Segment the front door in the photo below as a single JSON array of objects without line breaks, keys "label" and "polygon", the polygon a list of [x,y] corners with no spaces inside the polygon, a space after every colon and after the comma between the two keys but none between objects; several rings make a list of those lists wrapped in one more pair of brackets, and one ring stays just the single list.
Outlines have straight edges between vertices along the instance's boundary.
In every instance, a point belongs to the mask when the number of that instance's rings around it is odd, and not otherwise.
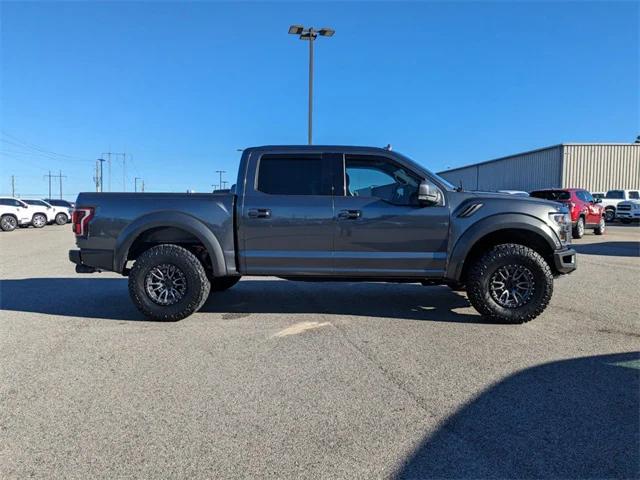
[{"label": "front door", "polygon": [[390,158],[380,156],[358,155],[343,155],[340,167],[343,184],[334,197],[334,208],[336,216],[334,247],[334,263],[336,273],[357,276],[386,277],[420,277],[440,276],[445,272],[449,221],[449,211],[443,194],[441,205],[422,206],[417,199],[418,187],[423,178]]},{"label": "front door", "polygon": [[239,207],[239,258],[243,271],[248,274],[272,274],[284,276],[319,275],[332,273],[332,248],[334,220],[330,167],[320,154],[306,154],[284,153],[280,154],[266,154],[251,163],[252,167],[247,179],[243,202]]}]

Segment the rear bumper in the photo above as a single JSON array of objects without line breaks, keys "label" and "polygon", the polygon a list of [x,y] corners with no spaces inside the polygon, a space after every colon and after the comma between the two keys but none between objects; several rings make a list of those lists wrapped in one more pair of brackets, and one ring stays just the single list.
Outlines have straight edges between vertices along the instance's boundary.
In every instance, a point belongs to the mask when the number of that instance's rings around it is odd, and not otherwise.
[{"label": "rear bumper", "polygon": [[563,250],[555,251],[553,255],[555,267],[558,272],[562,274],[566,274],[571,272],[576,269],[576,251],[570,248],[568,248]]},{"label": "rear bumper", "polygon": [[93,250],[84,249],[80,250],[69,250],[69,260],[76,265],[76,273],[91,273],[105,270],[109,271],[113,271],[113,254],[111,251],[103,250]]}]

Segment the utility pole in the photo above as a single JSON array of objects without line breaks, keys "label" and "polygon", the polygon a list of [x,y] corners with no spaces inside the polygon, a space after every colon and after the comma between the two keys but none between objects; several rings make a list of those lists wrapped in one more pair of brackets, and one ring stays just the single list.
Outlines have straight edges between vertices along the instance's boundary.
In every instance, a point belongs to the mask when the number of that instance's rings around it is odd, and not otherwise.
[{"label": "utility pole", "polygon": [[215,172],[218,173],[219,173],[219,188],[222,188],[223,182],[222,177],[223,173],[227,173],[225,172],[227,171],[219,170]]},{"label": "utility pole", "polygon": [[97,163],[97,167],[99,163],[99,173],[98,177],[99,191],[102,192],[104,191],[103,172],[103,163],[107,160],[100,158],[96,160]]},{"label": "utility pole", "polygon": [[[134,177],[134,192],[137,192],[137,181],[140,180],[144,180],[140,177]],[[144,190],[144,181],[142,181],[142,193]]]},{"label": "utility pole", "polygon": [[103,158],[106,155],[108,164],[108,187],[111,192],[111,158],[112,155],[116,157],[122,156],[123,168],[123,191],[126,191],[126,153],[122,152],[112,152],[110,151],[102,153]]},{"label": "utility pole", "polygon": [[15,197],[15,177],[13,174],[11,177],[12,193],[12,197]]},{"label": "utility pole", "polygon": [[145,185],[144,180],[142,180],[142,183],[141,190],[143,194],[145,190]]},{"label": "utility pole", "polygon": [[59,179],[59,187],[60,199],[64,198],[63,197],[62,190],[62,180],[63,176],[65,178],[67,177],[62,175],[62,171],[60,169],[58,177]]},{"label": "utility pole", "polygon": [[48,196],[47,198],[51,199],[51,181],[52,175],[50,170],[47,175],[44,175],[45,178],[49,177],[48,178],[48,188],[49,188],[48,192]]}]

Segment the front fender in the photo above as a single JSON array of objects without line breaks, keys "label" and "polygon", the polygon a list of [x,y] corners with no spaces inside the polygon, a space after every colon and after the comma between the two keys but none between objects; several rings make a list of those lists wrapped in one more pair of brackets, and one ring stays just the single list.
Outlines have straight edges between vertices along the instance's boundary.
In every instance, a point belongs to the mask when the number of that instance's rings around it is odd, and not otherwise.
[{"label": "front fender", "polygon": [[482,219],[466,229],[454,243],[448,260],[446,278],[456,282],[460,280],[465,259],[475,244],[485,236],[501,230],[522,230],[537,234],[547,242],[553,251],[561,248],[560,240],[550,226],[536,217],[524,214],[496,214]]},{"label": "front fender", "polygon": [[114,271],[120,272],[124,270],[130,248],[137,238],[145,232],[154,228],[165,227],[171,227],[181,229],[193,235],[200,240],[207,250],[212,263],[214,274],[219,277],[228,274],[222,248],[218,240],[212,231],[201,221],[194,217],[184,213],[175,211],[158,211],[139,217],[128,225],[119,235],[117,239],[114,254]]}]

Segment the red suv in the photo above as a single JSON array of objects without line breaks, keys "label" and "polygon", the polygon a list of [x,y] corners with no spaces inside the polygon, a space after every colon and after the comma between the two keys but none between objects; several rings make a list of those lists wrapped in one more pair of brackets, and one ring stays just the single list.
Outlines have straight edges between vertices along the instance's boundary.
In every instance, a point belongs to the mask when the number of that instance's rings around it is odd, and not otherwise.
[{"label": "red suv", "polygon": [[593,228],[596,235],[602,235],[605,231],[604,207],[600,205],[601,199],[595,199],[588,190],[571,188],[569,189],[553,189],[539,190],[531,192],[529,196],[555,201],[565,204],[569,207],[573,226],[572,232],[574,238],[582,238],[584,234],[585,228]]}]

